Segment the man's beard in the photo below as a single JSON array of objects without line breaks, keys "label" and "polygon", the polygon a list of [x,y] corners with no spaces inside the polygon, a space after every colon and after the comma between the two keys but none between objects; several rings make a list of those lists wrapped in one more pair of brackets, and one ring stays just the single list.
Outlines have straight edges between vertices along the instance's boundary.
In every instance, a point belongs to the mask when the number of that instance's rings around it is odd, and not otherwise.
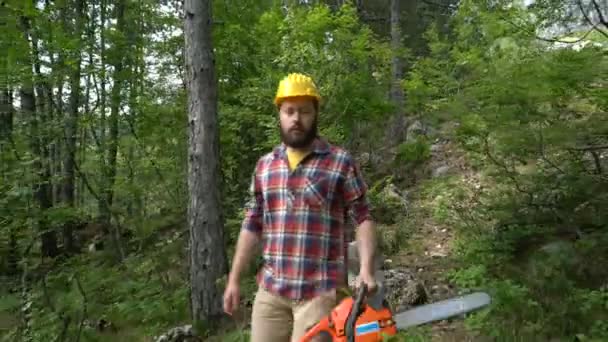
[{"label": "man's beard", "polygon": [[[309,146],[314,140],[318,136],[317,123],[316,119],[313,124],[309,130],[305,131],[303,135],[296,136],[293,131],[289,132],[285,132],[279,124],[279,127],[282,142],[286,145],[292,148],[304,148]],[[305,128],[298,127],[302,130]]]}]

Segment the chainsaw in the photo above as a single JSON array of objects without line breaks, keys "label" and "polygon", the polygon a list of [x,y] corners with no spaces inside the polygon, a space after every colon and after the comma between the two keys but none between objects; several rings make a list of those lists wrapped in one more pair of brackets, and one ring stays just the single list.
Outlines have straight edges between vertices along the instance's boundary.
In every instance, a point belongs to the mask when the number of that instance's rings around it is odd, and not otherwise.
[{"label": "chainsaw", "polygon": [[367,288],[364,283],[358,290],[355,297],[349,296],[343,299],[331,312],[314,326],[301,338],[299,342],[308,342],[317,337],[334,342],[377,342],[382,341],[386,338],[397,335],[398,331],[408,328],[444,319],[479,309],[490,304],[491,300],[489,295],[484,292],[477,292],[417,307],[400,313],[394,314],[381,292],[367,299]]}]

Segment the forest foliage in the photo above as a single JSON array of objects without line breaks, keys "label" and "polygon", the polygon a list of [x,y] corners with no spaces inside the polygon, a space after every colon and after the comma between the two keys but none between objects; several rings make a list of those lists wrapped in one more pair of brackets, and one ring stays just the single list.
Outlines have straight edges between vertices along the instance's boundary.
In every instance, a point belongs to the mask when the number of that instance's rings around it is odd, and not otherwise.
[{"label": "forest foliage", "polygon": [[[289,71],[305,72],[317,81],[324,99],[319,125],[322,135],[371,161],[362,166],[372,190],[390,178],[402,186],[420,185],[433,218],[457,230],[457,267],[445,275],[460,288],[485,290],[493,295],[493,306],[467,317],[469,331],[506,340],[563,339],[598,340],[608,338],[608,189],[608,8],[605,1],[536,1],[528,8],[518,1],[402,1],[400,48],[391,45],[390,1],[241,1],[213,1],[213,19],[221,150],[221,194],[226,248],[231,254],[240,225],[251,173],[258,158],[279,142],[273,96],[279,80]],[[122,0],[5,0],[0,5],[0,81],[0,301],[0,337],[4,341],[94,340],[143,339],[190,320],[186,213],[187,201],[187,96],[184,78],[182,1]],[[479,178],[479,184],[469,185],[459,175],[432,179],[419,178],[434,139],[451,139],[460,146]],[[395,113],[426,129],[420,136],[401,138],[392,133]],[[403,78],[396,80],[404,94],[405,108],[394,105],[389,95],[394,79],[394,58],[403,62]],[[371,193],[376,212],[394,218],[395,209],[378,194]],[[249,279],[244,289],[254,289]]]}]

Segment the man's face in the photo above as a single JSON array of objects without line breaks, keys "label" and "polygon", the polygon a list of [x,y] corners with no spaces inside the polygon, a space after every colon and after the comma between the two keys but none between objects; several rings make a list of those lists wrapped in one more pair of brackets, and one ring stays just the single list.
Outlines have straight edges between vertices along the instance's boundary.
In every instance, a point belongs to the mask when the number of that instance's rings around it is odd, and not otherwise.
[{"label": "man's face", "polygon": [[314,140],[317,135],[317,115],[314,102],[308,98],[292,98],[284,101],[281,105],[279,112],[281,140],[288,146],[294,148],[306,148]]}]

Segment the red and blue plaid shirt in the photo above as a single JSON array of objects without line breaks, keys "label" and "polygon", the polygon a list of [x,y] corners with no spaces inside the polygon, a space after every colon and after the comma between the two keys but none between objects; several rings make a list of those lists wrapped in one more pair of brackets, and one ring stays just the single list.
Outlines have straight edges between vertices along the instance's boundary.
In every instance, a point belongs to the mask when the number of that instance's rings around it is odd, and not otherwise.
[{"label": "red and blue plaid shirt", "polygon": [[348,152],[318,137],[314,142],[312,152],[291,172],[289,168],[285,144],[280,145],[258,160],[251,184],[251,200],[248,205],[242,228],[260,234],[262,239],[264,264],[257,277],[258,284],[273,293],[294,300],[306,300],[341,286],[345,280],[347,242],[345,238],[351,218],[357,225],[370,218],[370,209],[366,194],[367,186],[354,160]]}]

